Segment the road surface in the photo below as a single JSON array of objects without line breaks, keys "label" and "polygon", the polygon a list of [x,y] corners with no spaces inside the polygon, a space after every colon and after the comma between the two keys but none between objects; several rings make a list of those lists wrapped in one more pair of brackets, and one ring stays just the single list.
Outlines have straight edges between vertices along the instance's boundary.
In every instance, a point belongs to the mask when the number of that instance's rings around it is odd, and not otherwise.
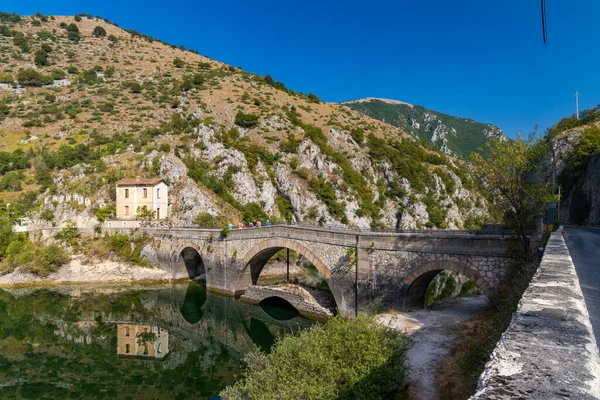
[{"label": "road surface", "polygon": [[590,318],[596,341],[600,345],[600,228],[564,228],[564,236],[577,272],[578,277]]}]

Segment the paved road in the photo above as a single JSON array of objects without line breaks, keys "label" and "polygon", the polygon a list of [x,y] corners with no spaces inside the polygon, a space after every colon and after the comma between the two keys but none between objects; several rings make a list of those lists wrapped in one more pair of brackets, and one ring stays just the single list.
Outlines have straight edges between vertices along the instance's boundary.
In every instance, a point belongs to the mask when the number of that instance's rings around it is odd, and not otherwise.
[{"label": "paved road", "polygon": [[585,301],[587,306],[597,343],[600,345],[600,229],[594,228],[564,228],[564,236],[576,269]]}]

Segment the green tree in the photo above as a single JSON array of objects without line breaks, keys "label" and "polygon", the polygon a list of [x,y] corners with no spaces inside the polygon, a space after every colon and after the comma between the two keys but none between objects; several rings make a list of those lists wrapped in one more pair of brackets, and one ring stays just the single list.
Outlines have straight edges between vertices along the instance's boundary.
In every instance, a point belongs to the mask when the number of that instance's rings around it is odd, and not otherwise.
[{"label": "green tree", "polygon": [[277,399],[360,399],[381,400],[406,399],[408,395],[405,364],[406,354],[410,345],[409,339],[404,335],[378,325],[374,320],[362,315],[355,319],[334,318],[325,324],[317,324],[297,335],[289,335],[282,338],[276,343],[270,354],[266,355],[257,351],[247,356],[248,368],[244,378],[221,393],[225,400],[242,399],[264,400]]},{"label": "green tree", "polygon": [[137,211],[136,216],[137,219],[149,221],[154,219],[156,215],[156,212],[146,206],[142,206],[144,207],[138,207]]},{"label": "green tree", "polygon": [[488,188],[492,197],[492,201],[503,213],[505,217],[505,224],[518,231],[521,244],[526,254],[529,254],[529,244],[526,234],[526,230],[542,212],[549,195],[548,182],[537,174],[537,169],[546,151],[546,142],[539,140],[532,133],[527,140],[520,136],[515,140],[502,141],[495,139],[488,142],[484,154],[474,153],[471,158],[475,168],[475,172],[484,186]]},{"label": "green tree", "polygon": [[80,32],[76,24],[72,23],[67,26],[66,31],[67,29],[67,38],[72,41],[76,43],[80,42]]},{"label": "green tree", "polygon": [[11,221],[7,218],[3,217],[4,218],[0,218],[0,261],[4,258],[8,247],[15,235],[13,230]]},{"label": "green tree", "polygon": [[2,178],[0,182],[0,191],[9,191],[14,192],[22,190],[22,186],[23,174],[19,172],[15,171],[8,171]]},{"label": "green tree", "polygon": [[98,37],[102,37],[106,36],[106,31],[103,27],[99,26],[96,26],[92,32],[93,36]]}]

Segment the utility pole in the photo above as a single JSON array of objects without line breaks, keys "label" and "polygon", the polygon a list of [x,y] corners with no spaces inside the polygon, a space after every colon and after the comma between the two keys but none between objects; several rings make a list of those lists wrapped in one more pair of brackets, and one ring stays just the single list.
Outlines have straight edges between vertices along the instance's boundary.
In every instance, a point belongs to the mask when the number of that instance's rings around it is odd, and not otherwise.
[{"label": "utility pole", "polygon": [[575,94],[576,100],[576,114],[578,121],[579,119],[578,102],[578,100],[579,94],[577,90]]},{"label": "utility pole", "polygon": [[290,249],[288,248],[286,248],[286,262],[287,266],[286,273],[286,281],[288,284],[290,279],[289,275],[290,259]]}]

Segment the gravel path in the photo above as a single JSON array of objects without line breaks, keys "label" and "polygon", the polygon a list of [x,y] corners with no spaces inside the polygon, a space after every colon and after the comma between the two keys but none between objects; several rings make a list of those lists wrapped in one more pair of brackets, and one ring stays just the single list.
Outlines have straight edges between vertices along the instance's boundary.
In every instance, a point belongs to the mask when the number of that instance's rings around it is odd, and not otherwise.
[{"label": "gravel path", "polygon": [[411,335],[414,343],[408,353],[409,381],[413,391],[421,400],[429,400],[444,399],[437,393],[436,382],[437,370],[445,357],[449,355],[451,346],[456,337],[455,330],[462,322],[483,311],[488,303],[484,295],[475,297],[457,298],[447,300],[437,304],[434,310],[421,310],[409,313],[389,314],[388,313],[377,316],[377,320],[383,324]]}]

